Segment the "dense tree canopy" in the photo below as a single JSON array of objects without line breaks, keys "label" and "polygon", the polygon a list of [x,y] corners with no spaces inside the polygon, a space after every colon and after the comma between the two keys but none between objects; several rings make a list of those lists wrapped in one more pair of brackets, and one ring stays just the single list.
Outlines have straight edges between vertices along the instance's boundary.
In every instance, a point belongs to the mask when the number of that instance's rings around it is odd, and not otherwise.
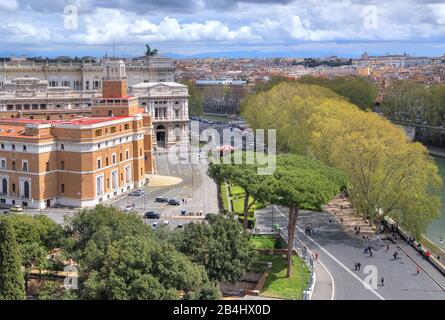
[{"label": "dense tree canopy", "polygon": [[306,76],[299,79],[298,82],[306,84],[311,84],[325,87],[344,97],[349,101],[362,109],[372,108],[377,98],[378,92],[377,85],[372,81],[366,78],[353,76],[343,77],[337,77],[333,79],[319,78],[308,76]]},{"label": "dense tree canopy", "polygon": [[429,157],[426,148],[419,144],[410,142],[404,131],[377,114],[363,111],[328,89],[314,85],[282,83],[268,91],[251,98],[244,111],[244,116],[254,128],[276,128],[278,149],[282,151],[292,152],[312,156],[344,172],[348,180],[348,189],[352,202],[359,212],[378,222],[386,215],[397,217],[411,232],[418,233],[435,217],[439,214],[440,202],[436,192],[441,183],[436,166]]},{"label": "dense tree canopy", "polygon": [[219,215],[217,215],[211,218],[210,224],[195,223],[191,223],[185,226],[184,230],[177,235],[172,241],[178,250],[186,255],[193,261],[204,266],[211,280],[235,282],[240,280],[250,268],[255,259],[255,252],[249,244],[249,235],[236,220]]},{"label": "dense tree canopy", "polygon": [[432,85],[428,86],[411,81],[395,81],[389,85],[385,92],[384,100],[382,104],[381,109],[384,115],[392,119],[410,122],[426,124],[432,126],[445,126],[445,85]]},{"label": "dense tree canopy", "polygon": [[203,267],[193,262],[186,256],[178,251],[171,245],[156,241],[150,229],[138,216],[130,214],[122,214],[118,209],[100,206],[94,209],[81,211],[70,220],[66,227],[72,241],[68,249],[80,267],[80,297],[84,299],[179,299],[182,291],[196,297],[204,286],[208,289],[208,277]]},{"label": "dense tree canopy", "polygon": [[10,220],[5,218],[0,218],[0,300],[22,300],[25,298],[24,283],[24,279],[21,267],[21,262],[19,248],[15,238],[15,234],[14,229]]}]

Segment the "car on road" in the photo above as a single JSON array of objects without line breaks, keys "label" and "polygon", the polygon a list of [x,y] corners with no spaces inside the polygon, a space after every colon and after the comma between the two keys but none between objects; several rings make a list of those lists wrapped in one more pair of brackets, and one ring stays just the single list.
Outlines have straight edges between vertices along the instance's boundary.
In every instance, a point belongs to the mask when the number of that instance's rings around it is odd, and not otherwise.
[{"label": "car on road", "polygon": [[145,219],[160,219],[161,215],[159,212],[151,211],[149,211],[145,213],[144,216]]},{"label": "car on road", "polygon": [[9,210],[10,214],[11,213],[21,214],[23,212],[23,208],[22,207],[18,205],[16,205],[12,206]]},{"label": "car on road", "polygon": [[176,227],[176,229],[181,229],[185,226],[182,224],[178,224]]},{"label": "car on road", "polygon": [[171,223],[167,220],[166,220],[164,221],[163,222],[164,225],[168,225]]},{"label": "car on road", "polygon": [[180,201],[176,199],[171,199],[168,201],[168,205],[174,206],[178,206],[180,205]]},{"label": "car on road", "polygon": [[152,227],[155,228],[158,226],[158,222],[156,222],[152,224]]},{"label": "car on road", "polygon": [[134,190],[136,191],[131,191],[133,192],[129,193],[129,196],[134,196],[138,197],[143,195],[144,194],[144,190]]},{"label": "car on road", "polygon": [[169,201],[169,199],[165,197],[156,197],[154,201],[154,202],[163,203],[168,203]]}]

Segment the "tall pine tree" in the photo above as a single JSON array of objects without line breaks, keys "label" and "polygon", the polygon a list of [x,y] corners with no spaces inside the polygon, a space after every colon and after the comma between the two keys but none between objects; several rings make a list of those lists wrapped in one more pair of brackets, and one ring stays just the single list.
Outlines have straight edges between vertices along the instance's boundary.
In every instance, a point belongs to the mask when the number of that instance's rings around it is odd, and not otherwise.
[{"label": "tall pine tree", "polygon": [[24,277],[21,268],[21,263],[18,245],[16,241],[12,224],[7,218],[1,218],[0,221],[0,300],[22,300],[25,298],[24,283]]}]

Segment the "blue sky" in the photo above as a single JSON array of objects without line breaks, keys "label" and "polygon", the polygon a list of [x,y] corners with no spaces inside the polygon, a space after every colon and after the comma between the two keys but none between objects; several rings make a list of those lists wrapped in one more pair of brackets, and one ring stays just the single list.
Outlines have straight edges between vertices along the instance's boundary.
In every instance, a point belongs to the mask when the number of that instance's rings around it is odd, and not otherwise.
[{"label": "blue sky", "polygon": [[[112,55],[114,45],[116,55],[135,56],[144,54],[146,42],[158,49],[160,53],[176,56],[212,55],[231,56],[322,56],[333,54],[346,57],[356,57],[365,50],[372,54],[402,53],[437,56],[445,54],[445,1],[423,0],[395,0],[391,1],[373,0],[241,0],[154,0],[150,1],[124,0],[72,0],[68,1],[48,0],[0,0],[0,55],[20,54],[50,56],[65,55],[92,55],[101,56],[106,52]],[[71,16],[64,11],[77,13]]]}]

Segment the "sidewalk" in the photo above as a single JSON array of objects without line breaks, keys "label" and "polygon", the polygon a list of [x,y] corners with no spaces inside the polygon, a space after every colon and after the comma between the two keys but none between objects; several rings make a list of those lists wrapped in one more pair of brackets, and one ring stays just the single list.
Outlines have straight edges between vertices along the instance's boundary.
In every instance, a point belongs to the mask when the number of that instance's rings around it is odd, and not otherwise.
[{"label": "sidewalk", "polygon": [[331,300],[333,297],[333,288],[332,281],[327,271],[323,265],[319,262],[315,262],[314,272],[315,270],[316,280],[314,290],[312,297],[312,300]]}]

